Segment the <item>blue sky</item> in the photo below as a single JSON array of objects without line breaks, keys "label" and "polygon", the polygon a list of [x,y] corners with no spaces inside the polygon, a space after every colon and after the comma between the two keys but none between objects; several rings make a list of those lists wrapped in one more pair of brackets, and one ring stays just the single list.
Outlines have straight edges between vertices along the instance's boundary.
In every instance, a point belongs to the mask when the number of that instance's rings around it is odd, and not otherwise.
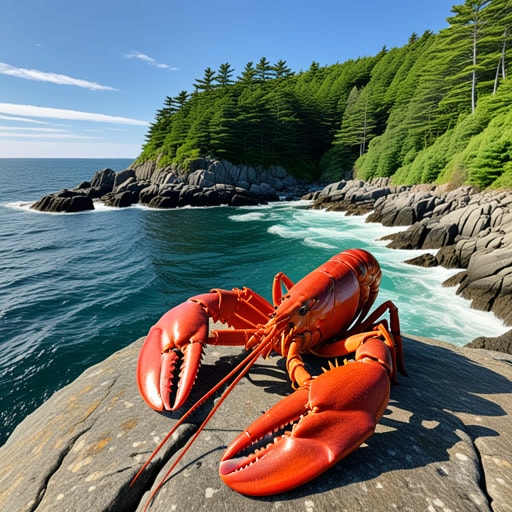
[{"label": "blue sky", "polygon": [[220,64],[229,62],[237,77],[249,61],[256,63],[263,56],[273,64],[282,58],[294,72],[307,70],[313,61],[328,65],[363,56],[374,55],[384,47],[402,47],[414,32],[420,35],[426,30],[437,32],[446,27],[452,5],[459,3],[451,0],[152,0],[0,0],[0,157],[47,157],[134,158],[139,154],[148,126],[167,96],[175,96],[183,90],[192,92],[194,81],[202,77],[206,68],[218,69]]}]

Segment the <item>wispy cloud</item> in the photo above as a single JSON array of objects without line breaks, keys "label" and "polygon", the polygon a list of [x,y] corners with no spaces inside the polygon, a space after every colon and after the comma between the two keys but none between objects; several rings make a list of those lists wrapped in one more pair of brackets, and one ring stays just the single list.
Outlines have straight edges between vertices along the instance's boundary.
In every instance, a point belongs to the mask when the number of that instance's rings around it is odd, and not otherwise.
[{"label": "wispy cloud", "polygon": [[0,124],[0,131],[23,132],[66,132],[66,130],[62,128],[39,127],[22,127],[2,126]]},{"label": "wispy cloud", "polygon": [[44,121],[27,118],[23,117],[13,116],[0,115],[0,119],[18,122],[23,122],[39,124],[48,124],[48,122]]},{"label": "wispy cloud", "polygon": [[21,104],[0,103],[0,113],[17,116],[43,118],[66,119],[66,120],[85,121],[130,125],[148,126],[149,122],[145,121],[118,116],[72,110]]},{"label": "wispy cloud", "polygon": [[66,75],[32,69],[16,67],[10,65],[6,63],[0,62],[0,74],[2,74],[24,79],[37,81],[48,82],[60,85],[70,85],[89,89],[94,91],[101,90],[115,91],[118,90],[112,87],[99,84],[95,82],[74,78]]},{"label": "wispy cloud", "polygon": [[125,54],[125,57],[131,59],[136,59],[144,62],[152,66],[159,68],[166,69],[170,69],[175,71],[179,68],[171,67],[165,63],[160,63],[155,59],[143,53],[134,50],[127,54]]},{"label": "wispy cloud", "polygon": [[30,132],[26,133],[13,133],[9,131],[5,131],[0,128],[0,138],[13,138],[17,139],[24,138],[49,139],[70,140],[76,140],[95,139],[95,137],[90,136],[86,136],[69,133],[48,132],[38,133],[34,133]]}]

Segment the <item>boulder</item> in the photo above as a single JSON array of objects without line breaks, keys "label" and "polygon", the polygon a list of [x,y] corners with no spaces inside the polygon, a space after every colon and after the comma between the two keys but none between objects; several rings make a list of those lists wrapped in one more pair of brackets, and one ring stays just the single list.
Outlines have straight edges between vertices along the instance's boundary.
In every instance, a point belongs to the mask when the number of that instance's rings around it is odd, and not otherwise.
[{"label": "boulder", "polygon": [[439,265],[437,258],[433,255],[429,253],[425,253],[417,257],[404,261],[409,264],[427,268],[434,267]]},{"label": "boulder", "polygon": [[115,174],[113,185],[113,190],[117,192],[120,188],[120,186],[128,180],[136,181],[136,175],[134,170],[130,169],[125,169],[127,170],[120,171],[116,173]]},{"label": "boulder", "polygon": [[92,198],[80,191],[64,189],[66,190],[45,196],[30,206],[30,208],[43,212],[58,213],[75,213],[83,211],[94,210],[94,206]]},{"label": "boulder", "polygon": [[153,184],[148,186],[147,186],[142,189],[139,194],[139,201],[143,204],[149,204],[153,198],[157,197],[159,194],[160,189],[159,185]]},{"label": "boulder", "polygon": [[510,330],[500,336],[496,337],[479,337],[475,339],[465,346],[469,348],[474,348],[483,349],[501,352],[505,353],[512,354],[512,330]]},{"label": "boulder", "polygon": [[[449,510],[453,512],[510,512],[512,500],[512,424],[509,419],[512,412],[512,356],[476,349],[459,348],[431,340],[405,337],[404,348],[409,377],[399,377],[399,384],[392,387],[390,403],[375,433],[363,445],[318,478],[295,490],[279,495],[257,498],[246,497],[229,489],[218,477],[219,461],[226,446],[244,427],[290,391],[283,360],[275,355],[259,361],[222,404],[213,418],[157,494],[151,505],[151,512],[202,510],[242,510],[246,512],[320,510]],[[17,427],[0,451],[2,470],[0,474],[0,509],[7,511],[142,511],[152,491],[168,471],[172,455],[195,433],[198,423],[212,407],[210,403],[197,411],[178,430],[132,486],[130,482],[153,450],[177,420],[179,413],[158,413],[149,409],[139,396],[135,381],[135,367],[141,343],[141,339],[87,370],[76,380],[56,393]],[[243,356],[238,348],[209,346],[190,403],[227,373]],[[305,360],[311,368],[320,371],[325,362],[310,357]]]},{"label": "boulder", "polygon": [[111,189],[108,191],[111,191],[114,185],[116,177],[116,172],[109,168],[104,169],[96,172],[91,182],[91,187],[96,187],[100,188]]},{"label": "boulder", "polygon": [[134,202],[134,195],[129,191],[125,190],[120,192],[111,192],[101,197],[102,202],[107,206],[118,207],[126,207],[131,206]]}]

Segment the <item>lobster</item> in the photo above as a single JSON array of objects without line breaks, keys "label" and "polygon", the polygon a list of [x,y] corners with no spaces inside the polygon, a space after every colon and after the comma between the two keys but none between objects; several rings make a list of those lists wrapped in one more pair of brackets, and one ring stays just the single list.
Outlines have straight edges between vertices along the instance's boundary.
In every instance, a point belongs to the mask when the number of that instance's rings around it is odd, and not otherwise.
[{"label": "lobster", "polygon": [[[259,496],[281,493],[302,485],[324,472],[362,444],[374,431],[388,404],[391,384],[397,382],[397,371],[406,375],[397,307],[389,300],[370,312],[377,296],[381,279],[381,269],[375,257],[363,249],[350,249],[336,255],[294,284],[282,271],[273,278],[272,303],[248,288],[228,290],[217,289],[191,298],[170,310],[151,328],[139,354],[137,369],[138,388],[145,402],[154,410],[176,410],[184,405],[192,389],[206,345],[244,346],[249,352],[242,362],[185,413],[159,445],[135,477],[139,476],[162,446],[193,411],[220,389],[230,383],[150,498],[158,491],[224,399],[260,356],[267,357],[272,351],[284,357],[288,374],[295,391],[275,405],[248,427],[229,445],[220,462],[219,473],[223,481],[234,490],[246,495]],[[334,359],[354,354],[354,359],[342,365],[329,363],[331,368],[318,376],[311,376],[301,355],[308,354]],[[210,320],[228,325],[225,329],[208,330]],[[262,448],[260,440],[274,436],[273,441]],[[389,321],[381,317],[388,311]],[[290,425],[283,434],[283,425]]]}]

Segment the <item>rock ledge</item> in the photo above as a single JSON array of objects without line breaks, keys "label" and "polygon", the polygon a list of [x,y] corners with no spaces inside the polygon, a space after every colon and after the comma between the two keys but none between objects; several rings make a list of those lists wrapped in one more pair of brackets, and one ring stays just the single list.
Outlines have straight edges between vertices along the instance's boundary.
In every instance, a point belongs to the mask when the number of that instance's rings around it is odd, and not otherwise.
[{"label": "rock ledge", "polygon": [[[480,511],[512,512],[512,383],[512,356],[483,350],[458,348],[430,340],[406,337],[404,346],[409,377],[401,377],[399,385],[393,387],[390,404],[375,434],[361,447],[315,481],[287,494],[255,499],[240,495],[226,487],[218,477],[218,464],[224,448],[239,431],[290,390],[281,358],[275,357],[259,362],[226,401],[152,504],[150,511],[231,510],[266,511],[273,507],[285,511],[308,510],[445,511],[457,512]],[[195,427],[192,423],[183,427],[132,488],[129,483],[147,457],[175,421],[176,415],[159,414],[147,408],[138,394],[134,378],[137,355],[141,344],[139,340],[83,373],[78,379],[58,392],[19,425],[0,451],[0,509],[7,511],[142,511],[154,481],[160,481],[168,466],[167,458],[189,438]],[[240,359],[240,353],[231,348],[209,347],[200,375],[200,393]],[[318,361],[307,360],[314,367]]]}]

